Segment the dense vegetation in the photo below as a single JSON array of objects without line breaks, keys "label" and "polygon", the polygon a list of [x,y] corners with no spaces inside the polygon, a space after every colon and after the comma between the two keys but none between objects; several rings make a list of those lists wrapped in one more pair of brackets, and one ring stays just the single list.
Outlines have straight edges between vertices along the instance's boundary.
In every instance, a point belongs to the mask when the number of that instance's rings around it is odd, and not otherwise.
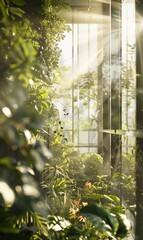
[{"label": "dense vegetation", "polygon": [[22,0],[2,0],[0,3],[0,16],[1,20],[0,25],[1,30],[0,41],[1,54],[0,63],[0,110],[1,114],[0,121],[0,239],[6,240],[11,239],[27,240],[46,239],[117,239],[124,238],[128,232],[128,227],[126,223],[125,208],[120,205],[120,200],[116,195],[112,195],[111,189],[114,183],[101,171],[103,166],[103,158],[97,154],[85,154],[81,155],[68,147],[68,140],[64,135],[64,130],[60,119],[58,110],[54,104],[54,100],[60,97],[56,91],[56,87],[59,83],[56,76],[59,69],[59,58],[61,51],[58,46],[58,42],[64,38],[64,32],[70,30],[58,13],[64,8],[68,10],[68,6],[64,0],[54,1],[56,0],[35,0],[26,1]]}]

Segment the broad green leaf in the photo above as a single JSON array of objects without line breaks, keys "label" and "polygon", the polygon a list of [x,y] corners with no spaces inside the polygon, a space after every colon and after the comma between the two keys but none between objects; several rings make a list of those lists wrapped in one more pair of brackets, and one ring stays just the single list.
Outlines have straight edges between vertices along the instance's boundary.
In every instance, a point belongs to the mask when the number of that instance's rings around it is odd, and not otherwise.
[{"label": "broad green leaf", "polygon": [[128,219],[127,219],[125,214],[118,214],[117,218],[118,216],[119,226],[117,233],[117,237],[123,238],[126,237],[129,231],[130,227],[130,223]]},{"label": "broad green leaf", "polygon": [[82,214],[86,215],[84,214],[88,214],[90,213],[99,217],[107,224],[112,228],[113,232],[117,232],[119,225],[119,223],[116,217],[114,216],[106,210],[105,211],[104,207],[97,204],[96,205],[90,204],[86,206],[80,210],[80,211],[81,216]]},{"label": "broad green leaf", "polygon": [[82,213],[82,216],[86,217],[86,219],[90,222],[97,228],[104,233],[107,233],[108,235],[109,231],[111,236],[112,228],[107,224],[106,224],[104,220],[103,220],[99,217],[93,214],[89,213]]}]

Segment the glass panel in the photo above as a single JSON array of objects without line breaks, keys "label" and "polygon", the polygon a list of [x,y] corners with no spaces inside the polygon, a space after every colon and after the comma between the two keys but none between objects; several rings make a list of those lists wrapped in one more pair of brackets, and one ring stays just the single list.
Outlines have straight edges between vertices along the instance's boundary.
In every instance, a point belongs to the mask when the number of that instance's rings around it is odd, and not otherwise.
[{"label": "glass panel", "polygon": [[86,153],[88,153],[88,148],[83,147],[81,148],[80,146],[79,151],[81,154]]},{"label": "glass panel", "polygon": [[87,144],[88,146],[88,131],[80,131],[79,134],[79,144]]},{"label": "glass panel", "polygon": [[92,153],[98,153],[98,149],[94,147],[95,148],[89,148],[89,152]]},{"label": "glass panel", "polygon": [[[98,29],[97,24],[73,24],[69,26],[73,29],[70,33],[65,33],[65,39],[60,43],[60,47],[62,50],[62,55],[60,63],[62,67],[64,65],[70,68],[64,72],[64,78],[69,82],[64,84],[63,83],[64,90],[62,95],[67,97],[61,99],[57,104],[58,108],[60,111],[60,118],[62,119],[65,130],[72,130],[72,136],[73,144],[76,145],[85,144],[89,152],[90,144],[97,144],[97,133],[94,133],[94,139],[91,132],[90,134],[91,129],[96,128],[98,124],[97,101],[97,72],[95,72],[97,69],[97,61],[98,57],[97,42]],[[68,75],[72,69],[72,79],[68,79]],[[86,132],[84,131],[81,132],[81,130],[86,130]],[[66,86],[68,87],[66,91]],[[72,88],[72,90],[68,89]],[[71,60],[68,59],[71,58]]]},{"label": "glass panel", "polygon": [[132,129],[130,130],[136,129],[135,119],[136,111],[135,107],[136,103],[135,98],[136,90],[135,92],[136,86],[136,81],[135,54],[135,7],[134,0],[125,0],[123,4],[122,5],[122,61],[123,65],[122,70],[122,118],[122,128],[125,129]]},{"label": "glass panel", "polygon": [[98,145],[98,135],[97,131],[90,131],[90,143],[93,144]]}]

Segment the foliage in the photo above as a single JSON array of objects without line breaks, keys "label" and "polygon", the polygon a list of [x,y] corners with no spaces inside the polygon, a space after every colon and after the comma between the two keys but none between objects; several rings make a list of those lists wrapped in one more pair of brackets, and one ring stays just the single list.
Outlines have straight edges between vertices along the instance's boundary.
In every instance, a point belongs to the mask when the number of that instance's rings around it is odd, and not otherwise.
[{"label": "foliage", "polygon": [[[117,215],[109,213],[109,212],[99,205],[95,204],[97,205],[88,205],[83,208],[80,212],[82,216],[86,217],[88,221],[89,221],[96,227],[94,228],[100,229],[101,232],[104,233],[104,237],[109,237],[112,239],[116,239],[115,236],[118,237],[123,238],[127,235],[128,229],[128,225],[124,222],[122,222],[122,226],[120,220],[122,218],[122,214],[120,212],[119,216],[118,213],[116,213]],[[97,236],[98,238],[98,233]]]},{"label": "foliage", "polygon": [[[31,4],[21,0],[12,0],[8,1],[1,1],[0,6],[1,29],[0,44],[2,50],[1,53],[0,82],[1,80],[0,109],[1,114],[0,123],[0,167],[0,204],[1,212],[0,223],[1,227],[0,229],[2,237],[6,239],[6,233],[12,233],[17,232],[19,228],[25,229],[20,223],[15,225],[11,218],[10,224],[7,226],[7,220],[11,215],[18,219],[20,215],[24,216],[28,210],[48,214],[48,205],[39,203],[44,202],[44,196],[40,184],[40,173],[43,169],[46,161],[50,158],[51,154],[46,145],[42,133],[44,128],[50,128],[58,118],[58,114],[54,107],[52,100],[56,95],[53,82],[55,72],[58,65],[58,60],[60,52],[57,42],[64,37],[64,31],[69,29],[65,25],[63,20],[59,17],[57,13],[61,6],[59,2],[51,1],[47,7],[47,1],[37,1],[36,3],[40,8],[37,10],[31,8]],[[32,224],[42,230],[43,222],[40,226],[37,219],[40,219],[36,213],[35,219]],[[22,217],[23,224],[31,224],[29,220]],[[36,13],[38,13],[38,23],[35,20]],[[35,212],[31,213],[33,218]],[[6,222],[2,220],[6,218]]]},{"label": "foliage", "polygon": [[[1,34],[0,39],[1,55],[0,64],[0,85],[1,89],[0,98],[0,110],[1,114],[0,121],[0,239],[20,239],[18,240],[27,239],[96,239],[107,239],[107,237],[122,236],[126,235],[126,229],[120,213],[124,214],[124,210],[119,207],[119,203],[115,196],[101,193],[103,186],[98,186],[98,181],[95,183],[89,182],[98,179],[97,173],[102,169],[102,158],[97,154],[80,156],[68,148],[67,140],[64,135],[59,116],[58,111],[54,105],[54,100],[59,97],[56,91],[57,82],[55,78],[58,66],[59,57],[61,52],[58,46],[58,42],[64,38],[64,31],[70,31],[58,13],[63,8],[64,0],[56,1],[42,1],[38,0],[34,6],[35,1],[13,0],[2,0],[0,3]],[[89,163],[94,169],[96,166],[98,171],[92,171],[92,175],[88,178],[90,172]],[[77,185],[79,176],[83,179],[82,187]],[[83,207],[85,198],[89,203],[85,208]],[[106,210],[105,211],[103,206],[95,205],[97,203],[102,205],[102,200]],[[112,228],[109,236],[107,228]],[[80,172],[78,172],[79,163],[81,167]],[[113,213],[117,216],[113,217],[109,212]],[[94,209],[90,202],[94,203]],[[86,88],[87,81],[84,82]],[[108,201],[104,204],[104,199]],[[108,222],[109,227],[105,226]],[[122,224],[122,232],[120,227]]]},{"label": "foliage", "polygon": [[[84,166],[84,170],[85,174],[88,178],[89,181],[95,181],[95,180],[100,173],[102,176],[103,171],[102,173],[103,165],[103,159],[99,154],[95,153],[89,154],[91,153],[86,153],[82,155],[82,158]],[[90,176],[90,180],[89,178]]]},{"label": "foliage", "polygon": [[[119,238],[124,238],[127,234],[129,230],[129,223],[126,219],[125,212],[125,208],[120,206],[120,202],[119,198],[111,194],[111,188],[113,187],[113,183],[109,176],[103,175],[96,175],[96,180],[93,182],[89,180],[91,175],[85,175],[82,166],[83,162],[80,160],[82,159],[79,153],[75,152],[71,152],[63,147],[62,150],[65,158],[59,162],[54,163],[52,175],[51,173],[50,166],[47,166],[47,170],[43,174],[45,175],[43,179],[43,186],[47,193],[51,195],[52,203],[51,201],[52,210],[53,218],[49,218],[52,220],[56,214],[56,216],[61,216],[69,221],[69,226],[64,229],[65,230],[61,229],[60,223],[54,220],[49,223],[56,227],[50,229],[50,233],[52,238],[63,239],[66,237],[69,239],[93,239],[107,239],[111,237],[115,240],[118,235]],[[111,230],[111,226],[105,226],[108,224],[103,220],[105,220],[102,215],[102,210],[104,213],[105,208],[107,212],[107,215],[111,213],[115,215],[115,220],[118,224],[118,228],[114,231]],[[90,206],[95,206],[99,204],[99,207],[101,211],[101,216],[98,215],[96,211],[88,211],[82,214],[82,210],[87,203]],[[94,156],[102,162],[102,158],[98,154]],[[124,221],[128,223],[126,227]],[[87,153],[87,161],[89,156]],[[67,161],[68,162],[64,161],[67,157]],[[56,230],[56,238],[55,235],[55,228]],[[67,168],[69,163],[69,169]]]}]

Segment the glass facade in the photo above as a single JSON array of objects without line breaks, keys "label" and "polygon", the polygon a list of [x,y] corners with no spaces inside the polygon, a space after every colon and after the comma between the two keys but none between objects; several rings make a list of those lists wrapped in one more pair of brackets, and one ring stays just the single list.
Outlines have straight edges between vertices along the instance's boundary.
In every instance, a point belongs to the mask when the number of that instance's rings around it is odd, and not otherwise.
[{"label": "glass facade", "polygon": [[65,34],[65,39],[59,44],[62,51],[62,55],[60,61],[61,67],[65,67],[63,75],[63,86],[62,91],[66,97],[62,97],[58,106],[61,110],[60,115],[63,122],[67,137],[73,144],[73,146],[81,152],[96,152],[102,154],[105,159],[111,164],[117,160],[111,158],[116,158],[117,153],[111,151],[116,143],[119,146],[118,151],[125,153],[131,153],[135,145],[135,139],[131,137],[112,136],[104,130],[115,130],[136,130],[135,122],[136,108],[135,92],[136,84],[135,53],[135,4],[134,0],[125,0],[121,4],[108,1],[103,2],[95,1],[71,1],[71,11],[64,16],[71,28],[70,32]]}]

